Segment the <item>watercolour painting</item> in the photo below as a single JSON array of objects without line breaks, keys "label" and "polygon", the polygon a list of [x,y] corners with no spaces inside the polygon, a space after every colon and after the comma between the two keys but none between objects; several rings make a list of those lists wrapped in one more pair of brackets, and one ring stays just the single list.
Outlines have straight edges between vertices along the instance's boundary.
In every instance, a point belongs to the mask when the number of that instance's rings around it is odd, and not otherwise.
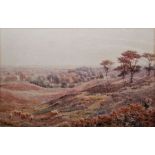
[{"label": "watercolour painting", "polygon": [[1,29],[0,30],[0,127],[7,127],[151,127],[155,126],[155,28],[136,29],[132,28],[57,28],[40,29],[36,28],[29,29],[19,28]]}]

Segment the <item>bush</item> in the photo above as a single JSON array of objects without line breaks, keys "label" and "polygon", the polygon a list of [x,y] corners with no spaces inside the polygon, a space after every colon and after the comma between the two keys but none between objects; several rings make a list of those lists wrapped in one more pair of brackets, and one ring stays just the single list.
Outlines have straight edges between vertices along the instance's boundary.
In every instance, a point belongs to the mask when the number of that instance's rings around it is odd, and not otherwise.
[{"label": "bush", "polygon": [[72,126],[89,127],[99,127],[103,126],[120,127],[140,127],[151,126],[155,126],[155,109],[150,110],[145,109],[142,105],[138,104],[132,104],[128,106],[126,106],[121,108],[116,111],[113,111],[111,114],[107,115],[103,115],[92,118],[85,119],[81,119],[77,121],[73,121],[72,124]]}]

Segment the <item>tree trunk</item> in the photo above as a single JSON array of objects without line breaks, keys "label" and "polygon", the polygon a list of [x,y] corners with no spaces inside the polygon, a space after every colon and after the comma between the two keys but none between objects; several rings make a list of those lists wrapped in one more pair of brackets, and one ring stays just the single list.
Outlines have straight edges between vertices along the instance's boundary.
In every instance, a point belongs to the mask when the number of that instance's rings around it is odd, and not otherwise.
[{"label": "tree trunk", "polygon": [[149,78],[150,74],[150,69],[148,69],[148,73],[147,75]]},{"label": "tree trunk", "polygon": [[109,72],[106,72],[106,78],[108,73]]},{"label": "tree trunk", "polygon": [[130,79],[130,83],[133,83],[133,77],[134,73],[131,72]]},{"label": "tree trunk", "polygon": [[124,88],[126,86],[126,82],[125,77],[124,75],[123,78]]},{"label": "tree trunk", "polygon": [[149,64],[148,69],[148,76],[150,76],[151,70],[151,64]]},{"label": "tree trunk", "polygon": [[123,73],[122,78],[124,81],[125,77],[125,74]]}]

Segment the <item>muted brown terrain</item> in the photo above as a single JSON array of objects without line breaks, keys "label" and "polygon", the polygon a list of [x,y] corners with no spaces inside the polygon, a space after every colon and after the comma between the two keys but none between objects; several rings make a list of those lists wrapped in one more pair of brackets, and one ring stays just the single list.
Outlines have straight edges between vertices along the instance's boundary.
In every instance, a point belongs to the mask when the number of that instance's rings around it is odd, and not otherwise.
[{"label": "muted brown terrain", "polygon": [[[79,82],[73,87],[60,87],[50,88],[42,87],[32,83],[28,80],[3,80],[0,85],[0,126],[69,126],[155,126],[155,83],[155,79],[152,74],[150,77],[146,77],[145,73],[141,73],[134,77],[134,81],[131,85],[126,79],[126,83],[119,77],[113,77],[108,80],[103,78],[89,78],[89,80]],[[8,77],[11,77],[9,73]],[[25,77],[22,75],[23,79]]]}]

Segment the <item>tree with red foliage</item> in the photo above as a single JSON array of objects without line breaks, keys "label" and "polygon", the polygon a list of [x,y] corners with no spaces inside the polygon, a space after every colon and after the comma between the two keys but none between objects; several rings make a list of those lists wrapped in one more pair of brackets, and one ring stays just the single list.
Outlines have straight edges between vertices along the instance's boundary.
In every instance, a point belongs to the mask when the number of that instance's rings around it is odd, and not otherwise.
[{"label": "tree with red foliage", "polygon": [[127,67],[127,69],[130,74],[130,83],[134,82],[133,81],[133,78],[135,73],[140,71],[141,66],[137,65],[138,64],[138,60],[141,58],[140,54],[139,54],[135,51],[127,51],[123,53],[122,52],[122,56],[125,61],[125,63]]},{"label": "tree with red foliage", "polygon": [[153,61],[155,61],[155,54],[149,53],[145,53],[141,56],[144,57],[146,59],[148,64],[146,68],[145,66],[145,68],[147,72],[147,76],[150,76],[151,70],[153,70]]}]

